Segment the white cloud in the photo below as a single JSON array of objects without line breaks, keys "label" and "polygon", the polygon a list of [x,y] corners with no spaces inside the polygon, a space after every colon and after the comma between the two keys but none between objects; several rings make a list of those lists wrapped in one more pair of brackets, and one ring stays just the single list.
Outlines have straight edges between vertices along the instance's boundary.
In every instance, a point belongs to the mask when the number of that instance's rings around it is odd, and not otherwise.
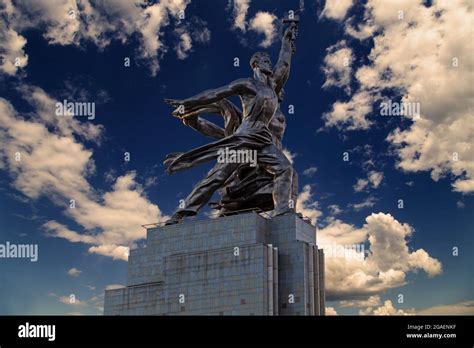
[{"label": "white cloud", "polygon": [[190,51],[192,47],[192,40],[190,34],[186,32],[185,32],[180,35],[180,41],[176,48],[177,55],[179,59],[183,59],[187,58],[188,54],[188,51]]},{"label": "white cloud", "polygon": [[11,27],[10,23],[13,18],[14,11],[14,7],[11,0],[6,0],[0,3],[0,72],[10,75],[14,75],[19,69],[27,65],[28,60],[28,56],[24,51],[24,47],[26,43],[26,39]]},{"label": "white cloud", "polygon": [[466,301],[454,304],[444,305],[438,305],[418,310],[416,314],[421,315],[474,315],[474,301]]},{"label": "white cloud", "polygon": [[431,257],[424,249],[419,249],[414,252],[410,253],[408,261],[410,267],[416,269],[422,269],[431,277],[440,273],[441,269],[441,265],[439,261]]},{"label": "white cloud", "polygon": [[70,305],[73,306],[87,306],[87,303],[83,301],[82,302],[79,298],[67,296],[60,296],[59,298],[58,296],[58,301],[64,304]]},{"label": "white cloud", "polygon": [[369,244],[367,252],[361,253],[360,257],[326,257],[326,285],[328,300],[369,300],[370,296],[378,295],[387,290],[405,285],[407,273],[422,270],[431,277],[441,273],[441,263],[432,257],[422,249],[410,251],[408,247],[408,238],[412,236],[414,230],[410,225],[399,222],[389,214],[381,213],[373,213],[366,218],[366,223],[360,228],[345,223],[339,220],[334,220],[326,227],[319,230],[317,236],[319,246]]},{"label": "white cloud", "polygon": [[352,5],[352,0],[326,0],[325,5],[325,6],[321,15],[328,18],[335,20],[342,20],[346,16],[347,12]]},{"label": "white cloud", "polygon": [[[250,0],[233,0],[233,6],[227,8],[232,10],[233,19],[232,28],[244,33],[248,30],[254,31],[260,34],[263,34],[265,38],[259,45],[262,47],[266,48],[273,44],[276,38],[277,30],[275,22],[277,18],[274,14],[264,11],[259,11],[247,23],[247,16],[250,4]],[[242,39],[241,41],[245,43],[248,41]]]},{"label": "white cloud", "polygon": [[[154,76],[159,69],[159,59],[169,50],[163,40],[164,29],[172,24],[178,28],[182,25],[179,19],[189,4],[191,0],[162,0],[156,3],[140,0],[95,1],[85,0],[78,2],[74,0],[38,0],[33,2],[24,0],[17,0],[13,6],[9,0],[5,16],[10,30],[0,27],[0,36],[6,38],[0,41],[2,49],[6,51],[6,62],[1,67],[3,71],[9,74],[15,73],[17,68],[11,65],[12,57],[22,57],[21,66],[27,65],[27,57],[22,50],[26,41],[18,34],[30,28],[35,28],[43,31],[43,36],[49,44],[82,46],[83,42],[91,42],[102,50],[115,40],[125,44],[135,36],[139,38],[138,58],[145,61]],[[186,48],[190,41],[182,37],[181,40]],[[208,36],[209,30],[199,31]]]},{"label": "white cloud", "polygon": [[359,312],[360,315],[376,315],[380,316],[399,315],[412,315],[416,314],[412,311],[405,311],[401,309],[396,309],[393,305],[392,301],[388,300],[386,300],[383,305],[380,306],[375,308],[369,307],[365,309],[361,309]]},{"label": "white cloud", "polygon": [[354,191],[356,192],[360,192],[362,191],[368,186],[369,182],[368,180],[362,179],[358,179],[356,184],[353,187]]},{"label": "white cloud", "polygon": [[317,220],[322,214],[321,210],[320,210],[318,202],[313,200],[311,189],[311,185],[305,185],[302,192],[298,195],[296,207],[296,212],[300,213],[304,216],[310,218],[312,223],[316,224]]},{"label": "white cloud", "polygon": [[111,257],[115,260],[122,260],[126,261],[128,260],[129,252],[129,247],[121,246],[123,245],[110,244],[107,244],[103,245],[93,246],[88,249],[88,252],[92,254],[97,254],[105,256]]},{"label": "white cloud", "polygon": [[85,235],[70,231],[63,226],[58,224],[54,221],[50,221],[43,226],[51,236],[64,238],[72,242],[80,242],[94,245],[89,248],[89,252],[109,256],[115,259],[127,260],[129,247],[134,245],[136,241],[145,237],[145,230],[140,226],[145,222],[154,222],[164,220],[159,208],[148,200],[143,194],[142,188],[135,181],[135,173],[131,173],[117,178],[112,190],[103,194],[100,200],[85,199],[76,201],[76,209],[68,209],[66,214],[71,217],[88,231],[101,231],[93,235]]},{"label": "white cloud", "polygon": [[[53,294],[49,294],[57,298],[59,302],[70,306],[86,308],[92,309],[100,313],[104,312],[103,311],[103,295],[97,296],[93,296],[85,300],[80,300],[76,295],[72,294],[68,296],[60,296]],[[81,313],[75,312],[73,312],[78,314],[76,315],[81,315]],[[72,314],[75,315],[77,314]]]},{"label": "white cloud", "polygon": [[117,284],[110,284],[105,287],[105,290],[109,290],[120,289],[125,287],[125,285]]},{"label": "white cloud", "polygon": [[326,306],[325,310],[325,314],[329,316],[333,316],[338,315],[336,310],[335,308],[330,306]]},{"label": "white cloud", "polygon": [[18,69],[26,66],[28,62],[28,56],[23,49],[26,44],[26,39],[15,31],[11,29],[6,28],[4,23],[0,23],[0,49],[1,53],[0,60],[0,71],[1,71],[9,75],[15,75]]},{"label": "white cloud", "polygon": [[207,23],[203,21],[193,17],[189,24],[182,25],[174,31],[179,40],[175,48],[177,55],[178,59],[182,60],[187,58],[193,47],[193,41],[201,43],[209,43],[211,34],[209,30],[206,26]]},{"label": "white cloud", "polygon": [[[55,101],[40,88],[23,86],[19,88],[35,111],[26,117],[19,114],[7,100],[0,98],[0,161],[12,177],[12,185],[33,201],[45,196],[62,209],[63,213],[84,229],[85,233],[80,233],[54,221],[47,222],[44,226],[49,235],[64,238],[72,242],[80,242],[90,245],[89,252],[110,256],[116,259],[126,259],[129,247],[145,236],[145,232],[141,227],[142,223],[160,221],[165,218],[158,207],[149,201],[142,188],[135,180],[136,174],[131,172],[118,177],[110,191],[101,194],[90,185],[88,178],[95,170],[92,150],[87,148],[80,140],[87,140],[93,144],[101,139],[102,128],[90,122],[79,122],[73,117],[56,117],[54,111]],[[21,160],[17,161],[15,157],[16,152],[20,154]],[[70,200],[74,200],[75,208],[70,208]]]},{"label": "white cloud", "polygon": [[370,186],[375,189],[379,187],[383,179],[383,174],[384,173],[373,170],[369,172],[368,171],[368,175],[367,179],[358,179],[356,184],[353,187],[354,191],[356,192],[360,192],[368,188],[370,182]]},{"label": "white cloud", "polygon": [[373,197],[370,196],[361,202],[357,203],[349,204],[349,207],[353,208],[355,211],[359,211],[365,208],[370,208],[374,206],[377,200]]},{"label": "white cloud", "polygon": [[233,10],[234,20],[233,27],[245,32],[247,24],[246,19],[247,14],[250,2],[250,0],[234,0],[234,5]]},{"label": "white cloud", "polygon": [[69,276],[74,277],[78,277],[82,272],[82,271],[78,269],[73,267],[74,268],[69,269],[67,273]]},{"label": "white cloud", "polygon": [[325,72],[326,80],[322,87],[327,88],[334,86],[345,89],[348,94],[350,93],[351,69],[353,59],[353,54],[351,49],[347,47],[346,43],[344,40],[326,49],[327,54],[324,60],[323,72]]},{"label": "white cloud", "polygon": [[380,185],[383,179],[383,172],[371,171],[368,173],[368,178],[373,188],[378,188]]},{"label": "white cloud", "polygon": [[317,172],[318,168],[314,166],[308,168],[303,171],[303,175],[308,176],[306,177],[311,177]]},{"label": "white cloud", "polygon": [[359,314],[364,315],[474,315],[474,301],[468,301],[452,304],[442,304],[420,309],[411,308],[405,309],[399,309],[395,308],[391,300],[386,300],[383,305],[367,303],[368,307],[364,302],[361,307],[366,307],[359,310]]},{"label": "white cloud", "polygon": [[329,211],[331,216],[335,216],[338,215],[344,211],[336,204],[332,204],[334,205],[330,205],[327,207]]},{"label": "white cloud", "polygon": [[335,126],[341,129],[344,128],[348,130],[363,129],[368,129],[373,123],[367,119],[366,116],[371,113],[373,109],[372,105],[373,101],[373,97],[371,93],[362,90],[357,92],[349,101],[336,101],[332,106],[331,111],[324,113],[323,118],[326,127],[330,127]]},{"label": "white cloud", "polygon": [[338,219],[332,221],[329,225],[323,228],[318,230],[317,235],[317,244],[321,247],[325,246],[330,245],[334,243],[342,245],[350,245],[360,243],[365,241],[367,233],[364,229],[357,229],[354,225],[348,224]]},{"label": "white cloud", "polygon": [[[369,0],[365,5],[364,24],[359,24],[356,29],[351,25],[346,25],[346,32],[360,39],[371,39],[374,45],[368,57],[369,63],[359,68],[355,75],[360,85],[349,101],[336,101],[331,112],[325,115],[326,127],[335,126],[346,129],[368,129],[374,122],[367,118],[381,94],[397,91],[403,102],[415,102],[420,104],[421,117],[412,120],[408,127],[397,128],[388,135],[387,139],[393,146],[399,159],[397,168],[409,172],[429,171],[433,180],[437,181],[444,176],[453,175],[453,191],[465,193],[474,192],[474,148],[471,144],[474,137],[474,100],[473,96],[474,72],[472,29],[473,25],[473,8],[471,2],[455,1],[435,1],[430,7],[419,1],[408,1],[400,2]],[[383,117],[376,122],[384,122]]]},{"label": "white cloud", "polygon": [[373,307],[378,306],[381,304],[381,300],[379,295],[375,295],[373,296],[368,297],[370,298],[359,300],[358,299],[352,300],[346,300],[340,301],[338,302],[338,306],[343,308],[348,307],[352,308],[369,307]]},{"label": "white cloud", "polygon": [[274,22],[277,18],[276,16],[268,12],[259,11],[250,21],[250,29],[259,33],[264,34],[265,38],[259,45],[265,48],[270,46],[275,40],[276,36],[276,28]]}]

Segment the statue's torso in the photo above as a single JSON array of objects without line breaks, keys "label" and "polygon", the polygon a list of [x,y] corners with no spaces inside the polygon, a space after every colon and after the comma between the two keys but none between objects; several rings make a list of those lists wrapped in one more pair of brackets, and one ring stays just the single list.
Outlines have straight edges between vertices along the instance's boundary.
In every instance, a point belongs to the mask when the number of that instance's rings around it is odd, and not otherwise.
[{"label": "statue's torso", "polygon": [[241,97],[243,109],[243,118],[241,126],[239,128],[238,133],[248,129],[263,128],[268,128],[278,106],[278,99],[274,89],[269,86],[268,85],[258,81],[254,81],[256,92],[254,95],[245,95]]},{"label": "statue's torso", "polygon": [[272,134],[274,138],[274,142],[277,147],[281,148],[281,143],[286,127],[286,119],[280,108],[281,107],[278,107],[273,116],[269,125],[269,129]]}]

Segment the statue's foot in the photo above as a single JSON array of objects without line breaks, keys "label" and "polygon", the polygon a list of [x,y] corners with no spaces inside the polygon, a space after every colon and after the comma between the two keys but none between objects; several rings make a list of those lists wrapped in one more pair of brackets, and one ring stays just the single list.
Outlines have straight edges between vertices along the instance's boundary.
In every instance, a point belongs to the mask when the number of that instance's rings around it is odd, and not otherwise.
[{"label": "statue's foot", "polygon": [[178,219],[173,217],[171,218],[165,222],[165,226],[177,224],[182,222],[183,221],[182,217],[181,219]]},{"label": "statue's foot", "polygon": [[193,214],[187,211],[177,211],[177,212],[173,214],[171,218],[165,222],[165,225],[171,225],[181,223],[183,222],[184,217],[191,215]]},{"label": "statue's foot", "polygon": [[179,212],[178,212],[174,214],[173,215],[170,219],[165,222],[165,225],[172,225],[177,224],[182,222],[184,218],[184,215]]}]

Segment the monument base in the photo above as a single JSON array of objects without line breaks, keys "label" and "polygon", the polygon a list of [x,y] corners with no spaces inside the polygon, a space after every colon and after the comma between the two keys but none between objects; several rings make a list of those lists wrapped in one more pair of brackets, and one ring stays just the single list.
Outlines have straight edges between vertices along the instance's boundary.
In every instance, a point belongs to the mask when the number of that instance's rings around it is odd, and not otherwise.
[{"label": "monument base", "polygon": [[147,247],[130,251],[128,266],[127,287],[105,291],[104,315],[324,315],[324,253],[317,248],[315,227],[295,214],[289,214],[272,218],[266,218],[254,212],[167,226],[147,228]]}]

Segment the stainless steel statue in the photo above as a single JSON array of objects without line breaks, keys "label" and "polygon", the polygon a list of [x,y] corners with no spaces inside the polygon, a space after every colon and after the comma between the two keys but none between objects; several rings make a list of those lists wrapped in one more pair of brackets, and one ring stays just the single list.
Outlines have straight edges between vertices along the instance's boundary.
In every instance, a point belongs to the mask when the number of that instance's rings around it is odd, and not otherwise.
[{"label": "stainless steel statue", "polygon": [[[273,215],[279,215],[294,211],[297,191],[297,176],[294,172],[291,164],[283,152],[281,142],[285,128],[285,118],[279,107],[283,97],[283,87],[288,79],[297,31],[297,20],[285,21],[289,23],[282,37],[282,44],[278,61],[273,70],[269,55],[263,52],[257,52],[251,57],[250,64],[254,72],[253,77],[236,80],[223,87],[203,92],[195,96],[183,100],[165,99],[165,102],[176,108],[172,114],[202,134],[219,139],[208,144],[183,153],[174,153],[167,155],[164,163],[169,174],[194,167],[199,164],[217,159],[221,153],[243,153],[252,151],[256,153],[256,167],[247,162],[231,161],[219,161],[202,181],[197,184],[185,200],[183,206],[177,210],[167,224],[179,223],[187,216],[194,216],[208,202],[216,191],[220,189],[221,201],[211,205],[223,214],[244,209],[260,209],[264,211],[273,210]],[[219,114],[224,118],[224,129],[199,116],[206,113]],[[225,97],[239,96],[242,104],[242,111]]]}]

